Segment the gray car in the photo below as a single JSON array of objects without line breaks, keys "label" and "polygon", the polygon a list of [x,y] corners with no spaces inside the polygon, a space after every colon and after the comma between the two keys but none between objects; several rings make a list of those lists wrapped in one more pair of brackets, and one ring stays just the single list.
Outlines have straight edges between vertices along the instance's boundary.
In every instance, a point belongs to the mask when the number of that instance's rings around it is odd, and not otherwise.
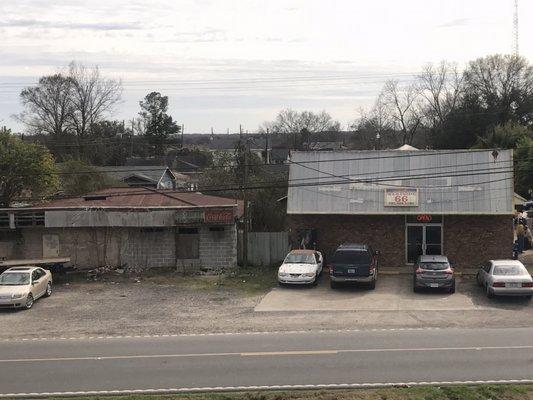
[{"label": "gray car", "polygon": [[531,300],[533,293],[533,279],[523,264],[517,260],[490,260],[480,268],[477,274],[477,281],[480,286],[484,287],[487,297],[491,298],[495,296],[525,296]]},{"label": "gray car", "polygon": [[434,255],[421,255],[418,259],[415,265],[413,276],[413,291],[417,292],[421,289],[425,288],[444,289],[448,290],[451,294],[455,292],[455,280],[454,271],[450,264],[448,259],[446,256]]}]

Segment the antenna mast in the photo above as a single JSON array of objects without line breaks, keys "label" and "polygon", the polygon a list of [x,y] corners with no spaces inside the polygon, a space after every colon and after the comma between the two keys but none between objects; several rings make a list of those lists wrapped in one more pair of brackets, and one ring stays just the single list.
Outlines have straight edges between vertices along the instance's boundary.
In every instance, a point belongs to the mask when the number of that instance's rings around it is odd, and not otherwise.
[{"label": "antenna mast", "polygon": [[519,28],[518,21],[519,23],[518,16],[518,0],[514,0],[514,6],[513,27],[513,40],[514,38],[513,47],[513,52],[515,56],[519,56]]}]

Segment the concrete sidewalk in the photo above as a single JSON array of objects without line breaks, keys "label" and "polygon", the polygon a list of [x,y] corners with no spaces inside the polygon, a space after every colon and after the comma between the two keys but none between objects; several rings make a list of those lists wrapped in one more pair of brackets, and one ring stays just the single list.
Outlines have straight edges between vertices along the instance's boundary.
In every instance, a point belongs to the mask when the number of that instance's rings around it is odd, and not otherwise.
[{"label": "concrete sidewalk", "polygon": [[472,279],[457,278],[456,293],[452,294],[440,291],[430,291],[418,293],[414,293],[412,287],[412,275],[384,275],[380,276],[375,290],[369,290],[364,287],[347,287],[333,290],[329,286],[329,280],[327,276],[323,276],[317,287],[289,287],[275,288],[265,296],[255,308],[255,312],[296,311],[449,311],[482,310],[491,308],[491,303],[486,298],[483,292]]}]

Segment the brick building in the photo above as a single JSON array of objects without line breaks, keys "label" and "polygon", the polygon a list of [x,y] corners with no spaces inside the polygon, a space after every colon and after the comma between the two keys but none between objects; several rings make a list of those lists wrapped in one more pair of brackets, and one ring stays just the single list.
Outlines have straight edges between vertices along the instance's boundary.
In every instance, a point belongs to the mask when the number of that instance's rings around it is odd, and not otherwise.
[{"label": "brick building", "polygon": [[288,191],[287,212],[289,216],[290,234],[294,247],[315,246],[328,257],[340,243],[366,243],[381,252],[381,266],[400,267],[412,264],[420,254],[445,254],[457,268],[472,268],[489,259],[510,257],[513,238],[513,189],[512,152],[507,150],[497,151],[460,150],[452,151],[426,151],[410,150],[310,152],[296,152],[291,155],[290,177],[291,186]]},{"label": "brick building", "polygon": [[237,261],[237,237],[236,220],[242,213],[242,204],[236,200],[190,192],[184,193],[146,188],[112,188],[81,197],[60,199],[38,206],[23,208],[0,209],[0,257],[11,259],[17,258],[70,257],[73,265],[79,268],[93,268],[99,266],[172,267],[188,270],[201,268],[235,268]]}]

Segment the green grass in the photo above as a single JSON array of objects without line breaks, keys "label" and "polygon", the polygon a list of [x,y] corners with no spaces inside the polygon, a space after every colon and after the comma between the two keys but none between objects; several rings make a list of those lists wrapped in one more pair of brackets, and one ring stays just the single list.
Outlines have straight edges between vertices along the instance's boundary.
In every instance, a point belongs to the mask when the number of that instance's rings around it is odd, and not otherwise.
[{"label": "green grass", "polygon": [[[533,386],[529,385],[520,386],[514,385],[482,385],[478,386],[457,386],[402,388],[391,388],[360,390],[302,391],[280,392],[282,391],[262,392],[215,393],[197,394],[165,395],[139,395],[111,397],[86,397],[85,400],[529,400],[533,399]],[[60,399],[50,398],[54,400]]]},{"label": "green grass", "polygon": [[179,286],[184,286],[190,289],[216,292],[222,290],[228,290],[237,295],[246,296],[253,296],[265,293],[277,284],[276,277],[277,268],[265,267],[259,268],[239,268],[221,275],[187,275],[183,276],[175,271],[169,272],[163,272],[153,271],[142,277],[142,281],[158,284],[169,284]]},{"label": "green grass", "polygon": [[[171,285],[186,288],[190,290],[198,290],[215,293],[225,290],[231,291],[234,295],[246,297],[264,294],[277,284],[276,275],[277,267],[256,267],[252,268],[238,268],[234,270],[227,271],[223,274],[219,275],[203,275],[189,274],[183,275],[181,272],[171,268],[149,269],[142,273],[140,278],[142,283],[149,283],[159,285]],[[66,283],[75,284],[100,284],[108,282],[112,282],[133,283],[134,277],[130,277],[126,274],[107,273],[97,281],[88,280],[85,272],[77,272],[66,275],[59,275],[55,277],[55,281],[60,284]]]}]

